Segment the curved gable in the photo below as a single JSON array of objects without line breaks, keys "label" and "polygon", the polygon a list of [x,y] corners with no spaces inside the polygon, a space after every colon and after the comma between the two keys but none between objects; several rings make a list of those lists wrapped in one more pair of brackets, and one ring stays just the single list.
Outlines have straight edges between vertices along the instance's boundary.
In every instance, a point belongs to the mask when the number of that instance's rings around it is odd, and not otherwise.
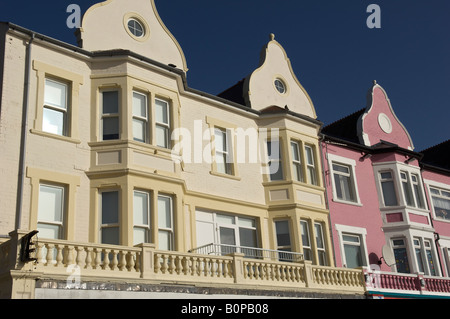
[{"label": "curved gable", "polygon": [[407,130],[399,120],[395,114],[387,94],[383,88],[374,81],[374,84],[368,94],[368,104],[364,113],[360,118],[358,124],[358,136],[361,143],[367,146],[372,146],[383,141],[395,144],[402,148],[412,150],[414,149],[413,143]]},{"label": "curved gable", "polygon": [[[287,106],[290,111],[305,115],[315,119],[317,118],[313,104],[309,96],[296,77],[292,69],[291,64],[283,47],[274,39],[274,35],[271,33],[271,41],[262,49],[260,67],[253,72],[247,80],[247,90],[248,94],[245,98],[248,105],[257,110],[261,110],[273,105],[283,108]],[[281,88],[276,86],[275,80],[279,80],[284,86],[284,93]]]},{"label": "curved gable", "polygon": [[[83,17],[82,26],[80,30],[81,41],[83,49],[91,51],[98,51],[120,49],[129,50],[136,53],[167,65],[174,65],[178,68],[182,69],[186,72],[188,70],[184,54],[180,46],[177,41],[163,23],[156,9],[154,0],[134,0],[130,1],[116,0],[108,0],[96,4],[87,10]],[[128,27],[128,23],[130,19],[134,19],[139,22],[144,29],[143,34],[135,37]]]}]

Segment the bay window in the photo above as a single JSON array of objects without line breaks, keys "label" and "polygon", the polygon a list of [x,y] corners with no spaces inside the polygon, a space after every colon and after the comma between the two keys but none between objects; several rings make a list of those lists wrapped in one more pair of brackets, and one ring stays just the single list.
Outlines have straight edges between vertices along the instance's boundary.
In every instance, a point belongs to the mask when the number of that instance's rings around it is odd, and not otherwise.
[{"label": "bay window", "polygon": [[151,218],[150,193],[145,191],[139,191],[135,190],[133,194],[133,218],[134,222],[133,235],[133,239],[134,245],[142,243],[147,243],[151,242],[151,232],[150,224]]},{"label": "bay window", "polygon": [[384,171],[379,173],[382,193],[383,200],[384,206],[397,206],[398,204],[395,187],[393,176],[391,171]]},{"label": "bay window", "polygon": [[302,220],[300,222],[301,231],[301,235],[303,251],[304,259],[306,260],[313,261],[312,254],[311,239],[310,234],[308,221]]},{"label": "bay window", "polygon": [[287,220],[281,220],[279,221],[275,221],[275,228],[277,243],[277,250],[280,251],[279,254],[279,260],[282,261],[290,261],[289,257],[282,253],[283,251],[290,252],[292,251],[289,221]]},{"label": "bay window", "polygon": [[101,105],[101,136],[103,141],[110,140],[116,140],[120,138],[120,132],[119,99],[119,91],[103,91],[101,94],[102,98]]},{"label": "bay window", "polygon": [[291,146],[292,166],[292,173],[293,179],[300,182],[304,182],[302,165],[301,160],[301,156],[299,143],[294,141],[291,141]]},{"label": "bay window", "polygon": [[158,239],[159,249],[164,250],[174,250],[174,234],[173,205],[173,201],[172,197],[163,195],[158,195]]},{"label": "bay window", "polygon": [[283,173],[281,155],[281,148],[280,141],[278,140],[273,140],[271,141],[267,141],[267,146],[268,158],[269,162],[268,165],[270,177],[270,180],[273,181],[283,180]]},{"label": "bay window", "polygon": [[406,244],[405,239],[402,238],[392,239],[392,246],[396,264],[396,269],[398,273],[411,273],[410,269]]},{"label": "bay window", "polygon": [[170,144],[170,115],[169,104],[167,101],[160,99],[155,99],[155,125],[156,145],[160,147],[167,148],[167,149],[171,147]]},{"label": "bay window", "polygon": [[323,266],[327,265],[327,261],[325,248],[325,244],[323,231],[323,227],[321,223],[316,222],[315,224],[314,222],[315,232],[315,237],[317,250],[318,258],[318,264],[322,266]]},{"label": "bay window", "polygon": [[318,185],[318,182],[316,174],[316,168],[314,150],[313,146],[306,145],[305,147],[306,159],[306,163],[308,183],[309,183],[313,185]]},{"label": "bay window", "polygon": [[136,141],[146,143],[148,142],[149,129],[148,126],[149,121],[148,114],[148,106],[147,95],[137,92],[133,92],[132,105],[132,110],[133,118],[132,122],[133,139]]},{"label": "bay window", "polygon": [[99,208],[101,221],[100,222],[100,235],[101,243],[119,245],[120,240],[119,229],[119,191],[102,191],[100,194],[100,210]]}]

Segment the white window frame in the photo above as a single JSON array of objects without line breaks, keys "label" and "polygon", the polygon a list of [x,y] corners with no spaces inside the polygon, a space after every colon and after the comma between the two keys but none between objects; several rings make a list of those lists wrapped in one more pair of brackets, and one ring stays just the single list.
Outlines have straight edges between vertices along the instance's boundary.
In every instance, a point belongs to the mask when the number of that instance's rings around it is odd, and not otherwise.
[{"label": "white window frame", "polygon": [[[234,171],[233,158],[234,160],[232,145],[231,135],[229,130],[225,128],[219,127],[214,127],[214,144],[215,156],[214,158],[216,167],[215,168],[217,173],[229,175],[234,175]],[[225,145],[217,145],[218,137],[217,139],[218,134],[222,135],[222,139]],[[220,165],[223,165],[223,171],[218,169]],[[218,161],[218,159],[219,158],[222,160]]]},{"label": "white window frame", "polygon": [[341,256],[341,260],[343,267],[347,267],[347,263],[345,253],[343,235],[348,235],[359,236],[361,242],[360,243],[362,262],[364,266],[370,266],[369,262],[367,244],[366,239],[367,235],[367,231],[365,228],[349,226],[347,225],[336,224],[335,227],[338,233],[339,241]]},{"label": "white window frame", "polygon": [[[315,237],[314,235],[317,252],[318,257],[317,264],[323,266],[327,266],[328,264],[328,260],[326,250],[326,245],[324,233],[324,224],[320,222],[314,222],[314,229]],[[323,247],[321,247],[320,248],[318,238],[322,243]],[[320,230],[320,234],[318,232],[318,227]],[[320,239],[319,236],[320,235]]]},{"label": "white window frame", "polygon": [[450,217],[447,219],[440,217],[439,218],[436,214],[436,209],[433,200],[433,196],[437,196],[439,198],[446,199],[450,201],[450,197],[448,197],[440,195],[436,195],[431,193],[431,189],[433,189],[438,190],[442,195],[442,191],[450,193],[450,189],[448,184],[446,184],[430,180],[424,180],[425,183],[427,188],[431,204],[431,211],[433,215],[433,218],[442,222],[450,223]]},{"label": "white window frame", "polygon": [[[159,237],[159,233],[164,232],[169,234],[169,245],[168,250],[172,252],[175,248],[175,244],[174,221],[174,200],[172,196],[163,194],[158,194],[157,199],[158,203],[161,198],[168,199],[169,199],[170,221],[170,226],[172,227],[162,227],[158,221],[158,239]],[[158,205],[158,220],[159,218],[159,213],[160,215],[159,208],[159,202]]]},{"label": "white window frame", "polygon": [[[99,203],[98,201],[99,209],[99,243],[103,243],[102,238],[102,233],[103,229],[108,228],[117,228],[118,230],[118,243],[120,246],[121,238],[121,233],[120,235],[121,229],[121,191],[118,189],[103,189],[99,191]],[[102,205],[103,201],[103,194],[106,193],[111,193],[109,192],[113,192],[117,193],[118,200],[117,207],[118,212],[116,213],[118,214],[117,219],[117,223],[103,223],[103,209]]]},{"label": "white window frame", "polygon": [[[285,251],[292,252],[293,245],[292,240],[292,235],[291,231],[290,220],[288,219],[278,219],[280,220],[275,220],[273,225],[274,227],[275,238],[276,240],[277,246],[277,250],[281,251]],[[278,237],[276,229],[276,224],[282,222],[286,222],[288,227],[289,241],[290,245],[281,245],[279,244],[277,239]]]},{"label": "white window frame", "polygon": [[[132,122],[133,140],[138,142],[145,143],[149,143],[149,138],[150,134],[149,129],[149,118],[148,99],[148,95],[137,91],[133,89],[132,95],[132,99],[133,103],[132,108]],[[134,113],[134,95],[140,95],[138,96],[144,97],[145,109],[145,116],[138,115]],[[134,122],[136,121],[142,123],[143,123],[144,132],[144,140],[137,139],[134,134]]]},{"label": "white window frame", "polygon": [[[360,206],[362,206],[360,199],[358,188],[357,180],[355,170],[356,164],[355,160],[331,154],[327,154],[328,160],[328,165],[330,173],[330,177],[332,186],[333,201],[341,203],[350,204]],[[353,190],[354,197],[355,197],[353,201],[349,200],[342,199],[338,197],[336,187],[335,181],[334,174],[343,174],[343,173],[335,171],[333,167],[334,164],[347,167],[349,170],[349,175],[350,183],[349,187],[352,192]]]},{"label": "white window frame", "polygon": [[53,239],[63,239],[65,235],[65,231],[64,227],[66,216],[66,187],[64,186],[52,184],[44,183],[39,183],[39,203],[42,199],[41,192],[41,187],[51,188],[56,189],[62,190],[61,201],[61,207],[59,207],[61,210],[61,221],[49,220],[45,220],[40,217],[38,209],[38,216],[37,227],[38,229],[40,224],[45,225],[56,226],[59,228],[58,233],[58,238]]},{"label": "white window frame", "polygon": [[[119,89],[102,89],[100,92],[100,141],[120,140],[121,136],[121,123],[120,119],[121,109],[120,96],[121,94]],[[117,92],[117,98],[118,108],[117,113],[104,113],[104,97],[103,99],[104,93],[108,93],[109,92]],[[104,124],[104,119],[111,119],[113,118],[117,118],[118,124],[117,130],[117,135],[118,135],[117,139],[104,139],[104,132],[103,128]]]},{"label": "white window frame", "polygon": [[[313,261],[314,259],[313,249],[312,244],[312,238],[309,224],[309,220],[301,219],[300,221],[301,233],[300,235],[302,244],[303,252],[304,259],[307,260]],[[308,243],[304,243],[303,236],[307,237]],[[304,230],[306,230],[306,234],[303,233]],[[304,225],[305,227],[302,226]]]},{"label": "white window frame", "polygon": [[[397,185],[394,172],[390,169],[383,169],[378,171],[376,176],[377,176],[379,183],[380,192],[378,193],[382,196],[380,196],[380,203],[381,203],[383,207],[396,207],[400,205],[399,200],[399,194]],[[392,182],[396,203],[393,205],[388,205],[386,204],[385,195],[383,189],[383,182]],[[382,178],[382,173],[388,173],[392,176],[389,178]]]},{"label": "white window frame", "polygon": [[[306,174],[306,179],[309,184],[318,186],[319,184],[316,163],[317,160],[315,152],[315,146],[311,145],[306,145],[304,146],[305,152]],[[310,162],[308,156],[309,152],[311,156],[311,160]]]},{"label": "white window frame", "polygon": [[[146,232],[145,236],[145,240],[144,243],[151,243],[152,241],[151,226],[152,225],[151,218],[152,212],[152,208],[151,204],[152,198],[151,199],[152,193],[149,191],[147,191],[135,189],[133,192],[133,242],[136,246],[136,244],[140,244],[140,242],[136,242],[135,234],[135,230],[138,229],[144,230]],[[146,224],[142,224],[136,223],[136,221],[134,217],[135,215],[135,204],[134,197],[136,193],[142,194],[146,195],[147,217],[148,223]]]},{"label": "white window frame", "polygon": [[[156,113],[156,105],[159,101],[160,102],[164,103],[167,113],[167,123],[162,122],[158,121],[158,120],[155,112],[155,128],[154,134],[155,138],[155,145],[166,149],[170,149],[171,147],[171,132],[170,134],[171,128],[171,117],[170,102],[167,100],[160,98],[156,98],[154,99],[155,103],[155,111]],[[157,140],[157,136],[158,128],[162,129],[164,132],[166,145],[159,145]]]},{"label": "white window frame", "polygon": [[[285,173],[283,167],[283,154],[282,152],[283,148],[282,144],[282,140],[280,138],[278,139],[273,139],[275,140],[268,139],[266,142],[266,149],[267,159],[268,161],[266,166],[268,171],[267,173],[269,181],[280,181],[285,180]],[[278,158],[274,157],[272,156],[274,156],[273,152],[272,152],[274,148],[272,144],[275,142],[278,144]],[[271,173],[271,163],[274,162],[278,162],[278,168],[277,172],[273,173]],[[278,178],[273,179],[273,176],[275,176]],[[270,150],[270,156],[269,153],[269,148]],[[270,148],[269,146],[270,143]]]},{"label": "white window frame", "polygon": [[[291,140],[290,144],[291,148],[292,169],[291,176],[292,174],[292,179],[297,181],[300,182],[304,182],[305,180],[302,163],[302,155],[301,142],[299,142],[295,140]],[[298,159],[295,158],[294,153],[295,152],[297,153]],[[294,172],[298,172],[295,175]]]},{"label": "white window frame", "polygon": [[[430,242],[430,247],[433,260],[436,266],[435,265],[436,276],[441,276],[441,270],[439,265],[439,261],[437,249],[434,243],[434,233],[429,231],[414,229],[399,231],[390,231],[386,233],[386,240],[390,243],[392,251],[394,250],[393,240],[403,240],[405,245],[410,271],[410,273],[419,273],[419,267],[416,256],[415,245],[414,240],[419,239],[421,244],[423,265],[425,269],[425,275],[430,275],[428,264],[428,260],[426,254],[424,242]],[[393,271],[398,272],[396,264],[392,266]]]},{"label": "white window frame", "polygon": [[[44,94],[43,117],[44,122],[46,110],[61,113],[63,118],[62,123],[61,134],[49,131],[50,130],[45,130],[44,123],[42,123],[42,131],[44,132],[61,136],[69,136],[69,130],[68,123],[70,123],[69,118],[70,111],[69,108],[69,85],[65,82],[59,81],[52,78],[46,77],[44,83]],[[58,105],[54,104],[46,103],[45,93],[47,86],[47,82],[52,82],[64,87],[65,97],[65,107]]]}]

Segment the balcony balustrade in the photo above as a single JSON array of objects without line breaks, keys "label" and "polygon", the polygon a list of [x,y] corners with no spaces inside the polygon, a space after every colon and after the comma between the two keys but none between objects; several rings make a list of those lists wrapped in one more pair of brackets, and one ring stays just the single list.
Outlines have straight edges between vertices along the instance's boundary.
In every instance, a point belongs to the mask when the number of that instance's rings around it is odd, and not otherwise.
[{"label": "balcony balustrade", "polygon": [[20,236],[14,236],[0,244],[0,278],[6,278],[7,274],[14,275],[14,280],[27,278],[33,283],[37,280],[68,280],[74,277],[74,269],[79,276],[78,282],[99,281],[108,282],[130,280],[134,282],[151,283],[165,282],[165,283],[215,286],[220,287],[232,287],[236,285],[250,289],[284,289],[300,291],[311,289],[325,293],[345,293],[359,295],[388,292],[402,294],[441,296],[450,297],[450,278],[372,271],[364,268],[354,269],[340,268],[312,265],[311,261],[305,261],[301,254],[268,250],[257,248],[220,245],[207,245],[188,252],[164,251],[155,249],[155,244],[141,244],[133,247],[88,243],[71,242],[62,240],[40,239],[35,242],[35,262],[30,262],[25,265],[20,263]]}]

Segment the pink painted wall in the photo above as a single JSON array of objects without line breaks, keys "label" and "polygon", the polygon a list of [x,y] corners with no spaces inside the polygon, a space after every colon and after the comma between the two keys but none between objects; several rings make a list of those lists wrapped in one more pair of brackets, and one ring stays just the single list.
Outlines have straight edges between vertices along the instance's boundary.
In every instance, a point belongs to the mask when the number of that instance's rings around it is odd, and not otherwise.
[{"label": "pink painted wall", "polygon": [[[369,136],[370,146],[380,142],[380,140],[388,141],[406,149],[412,146],[408,133],[395,116],[389,104],[388,98],[383,89],[379,85],[375,85],[372,90],[372,104],[369,110],[365,115],[363,119],[363,132]],[[392,133],[387,133],[382,130],[379,124],[378,119],[380,113],[384,113],[390,120],[392,127]]]},{"label": "pink painted wall", "polygon": [[[438,182],[446,185],[450,190],[450,176],[448,176],[427,170],[426,169],[422,171],[422,176],[424,180],[430,180]],[[441,236],[445,236],[450,237],[450,222],[442,221],[438,219],[433,219],[433,224],[435,231],[441,235]],[[427,188],[427,186],[425,190],[430,212],[431,212],[433,208],[432,204],[432,200]],[[430,215],[433,216],[433,214]]]},{"label": "pink painted wall", "polygon": [[[365,228],[367,232],[366,240],[369,259],[369,264],[376,264],[382,255],[382,248],[385,243],[385,239],[384,234],[381,229],[382,225],[381,214],[379,208],[378,195],[375,182],[371,159],[361,160],[362,154],[358,151],[348,149],[334,145],[325,145],[323,142],[322,146],[324,159],[323,159],[325,174],[325,186],[327,190],[334,249],[335,252],[336,266],[342,267],[342,258],[338,232],[336,229],[336,224]],[[355,173],[358,186],[358,192],[362,206],[343,203],[333,201],[332,183],[326,153],[336,155],[355,160],[356,164]],[[390,269],[384,262],[381,266],[381,271],[390,271]]]}]

